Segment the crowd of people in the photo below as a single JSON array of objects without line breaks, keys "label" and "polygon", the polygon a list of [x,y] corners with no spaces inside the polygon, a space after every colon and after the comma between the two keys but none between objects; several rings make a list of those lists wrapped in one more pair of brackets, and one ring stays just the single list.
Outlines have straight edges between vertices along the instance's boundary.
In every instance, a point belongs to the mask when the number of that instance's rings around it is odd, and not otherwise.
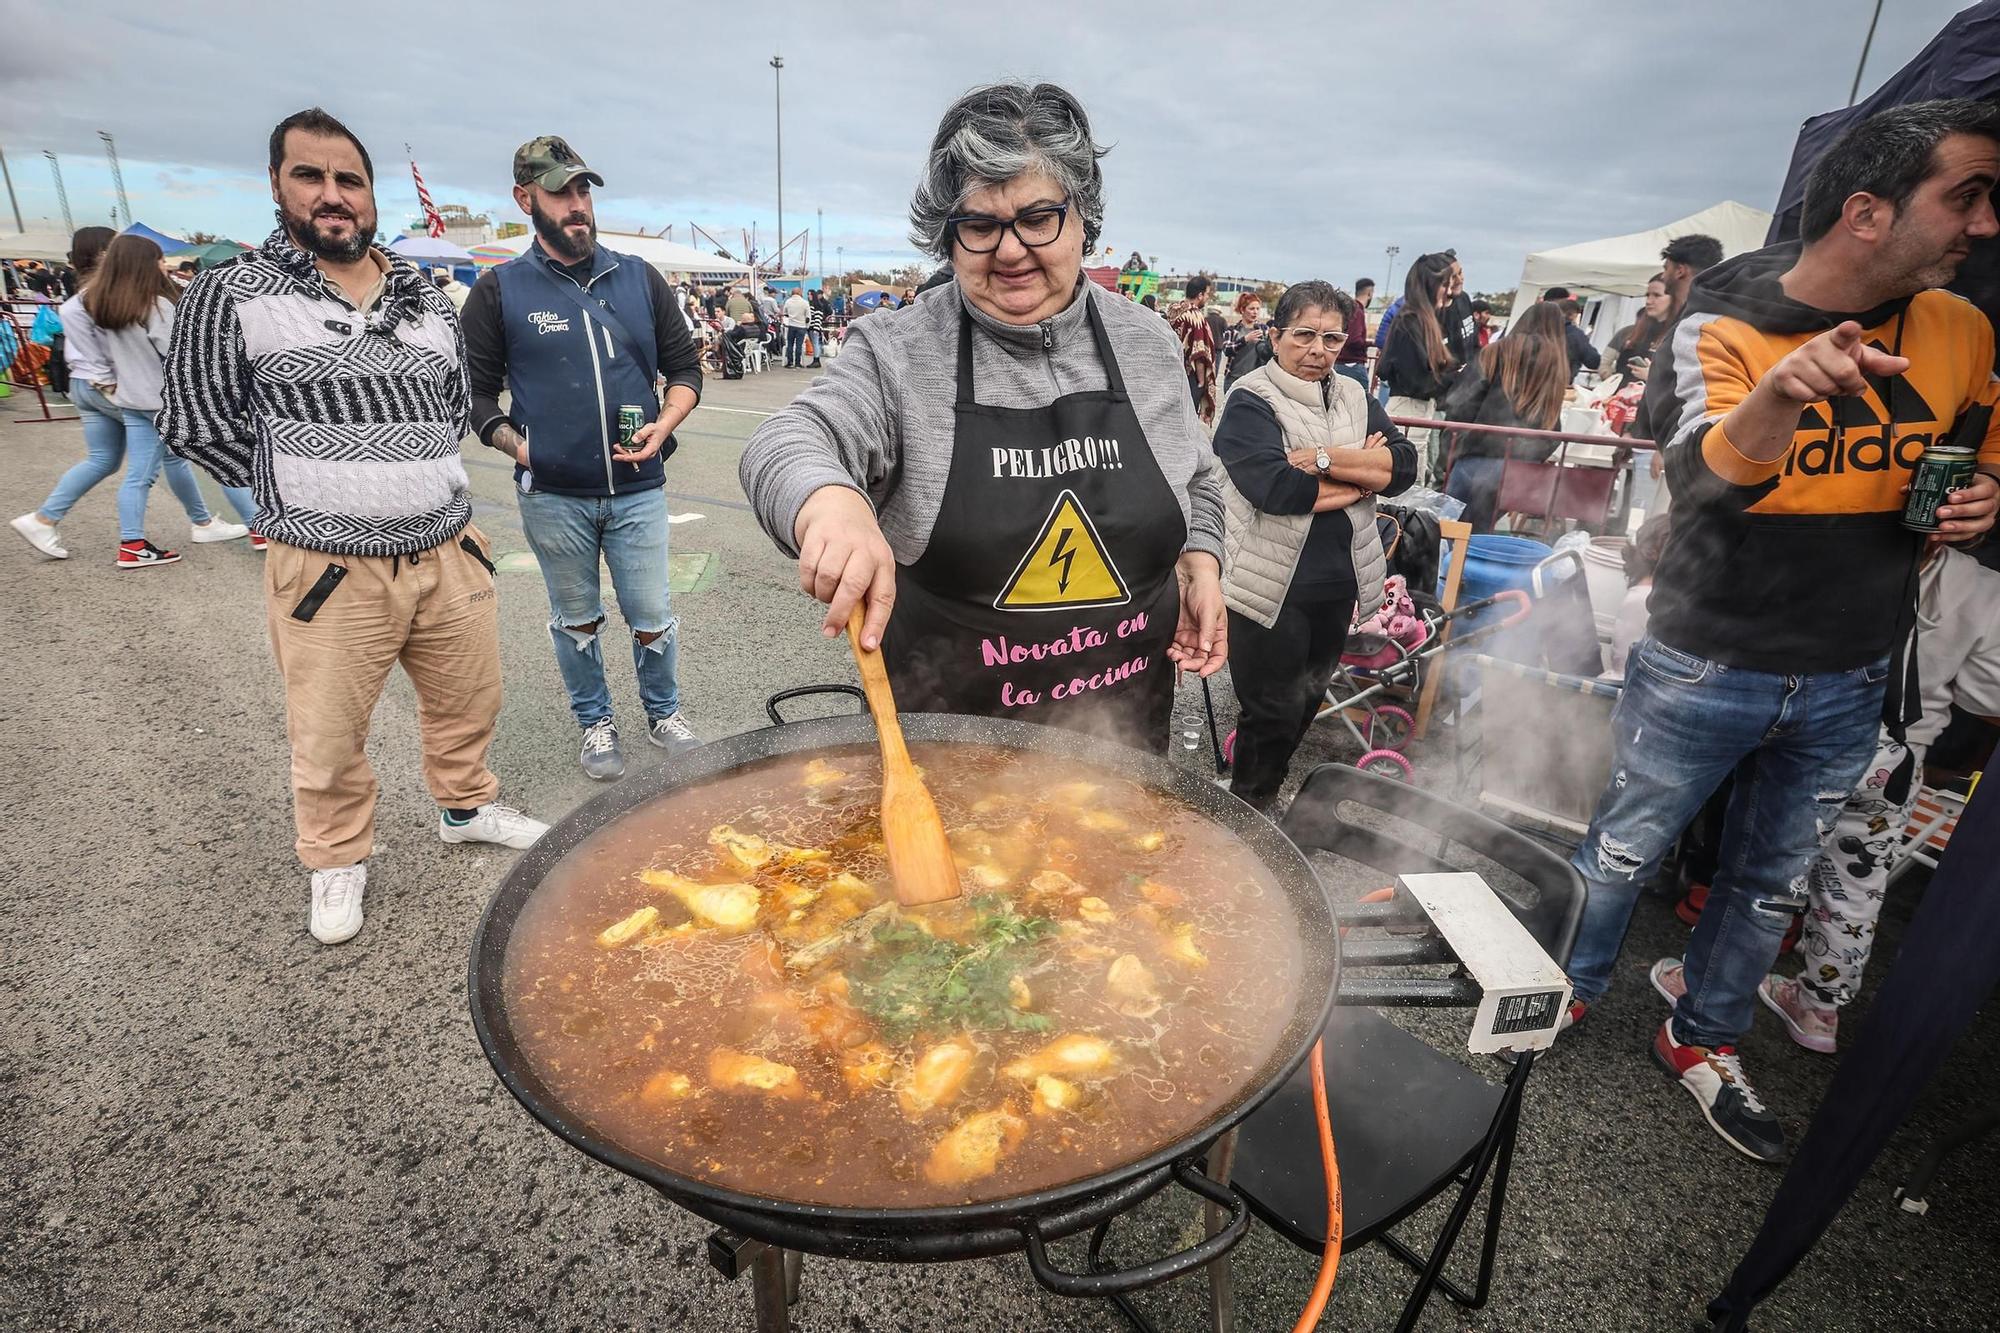
[{"label": "crowd of people", "polygon": [[[1231,672],[1241,716],[1231,789],[1271,814],[1352,626],[1383,604],[1386,562],[1377,509],[1417,486],[1440,486],[1490,529],[1505,458],[1536,456],[1575,378],[1603,364],[1569,293],[1554,289],[1501,333],[1450,250],[1418,256],[1370,340],[1365,279],[1350,291],[1313,279],[1215,311],[1203,277],[1159,314],[1084,278],[1105,214],[1102,149],[1078,100],[1053,84],[997,83],[955,101],[934,134],[910,207],[913,234],[941,272],[888,316],[853,321],[825,372],[758,427],[739,460],[742,489],[834,636],[858,607],[864,646],[881,648],[902,708],[1021,718],[1164,751],[1178,673]],[[1839,1007],[1852,999],[1924,755],[1952,707],[2000,714],[2000,575],[1969,552],[1993,527],[2000,464],[1993,326],[1942,290],[1973,243],[2000,233],[1988,196],[2000,176],[2000,118],[1980,103],[1935,101],[1877,114],[1820,159],[1807,186],[1802,239],[1727,259],[1711,237],[1669,244],[1640,318],[1610,340],[1613,371],[1645,385],[1633,434],[1658,448],[1672,505],[1635,542],[1611,780],[1572,862],[1589,889],[1566,1028],[1607,994],[1639,889],[1726,780],[1721,849],[1684,958],[1654,963],[1650,981],[1671,1004],[1650,1051],[1720,1137],[1750,1158],[1782,1161],[1786,1137],[1744,1070],[1736,1045],[1761,1001],[1807,1049],[1831,1051]],[[61,306],[89,454],[15,530],[48,556],[74,500],[122,463],[120,568],[172,562],[143,532],[145,493],[164,469],[201,542],[254,535],[265,556],[266,617],[285,690],[298,856],[311,873],[311,933],[334,944],[360,930],[377,786],[362,747],[386,675],[400,662],[420,697],[424,766],[444,841],[529,846],[545,826],[505,804],[486,760],[501,696],[492,556],[472,517],[460,440],[469,433],[511,462],[522,528],[547,586],[550,640],[591,779],[617,779],[626,761],[606,682],[606,568],[628,636],[648,742],[672,753],[698,743],[681,705],[663,484],[676,433],[703,394],[703,347],[767,344],[786,366],[817,367],[840,310],[819,293],[676,288],[654,269],[597,244],[595,173],[562,137],[536,137],[514,154],[511,187],[536,241],[458,297],[374,246],[373,163],[345,125],[314,108],[275,127],[267,166],[283,224],[256,250],[177,287],[147,240],[78,232],[79,291]],[[1973,447],[1980,465],[1925,536],[1899,523],[1910,467],[1931,443]],[[202,508],[186,464],[211,472],[245,523],[227,525]],[[1804,917],[1805,973],[1774,974],[1785,929]],[[1392,418],[1491,426],[1456,442]]]}]

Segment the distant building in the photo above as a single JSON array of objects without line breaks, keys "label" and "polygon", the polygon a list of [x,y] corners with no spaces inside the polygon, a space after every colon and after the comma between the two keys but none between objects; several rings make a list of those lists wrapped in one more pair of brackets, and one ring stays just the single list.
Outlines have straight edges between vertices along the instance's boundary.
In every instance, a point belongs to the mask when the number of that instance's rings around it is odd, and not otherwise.
[{"label": "distant building", "polygon": [[503,240],[526,234],[528,227],[525,223],[514,221],[499,223],[495,229],[495,240]]},{"label": "distant building", "polygon": [[[490,218],[485,213],[473,214],[464,205],[445,203],[436,206],[445,224],[444,239],[465,249],[490,243],[507,235],[516,234],[525,229],[518,224],[505,224],[515,229],[510,232],[503,229],[497,232]],[[425,220],[420,215],[406,227],[404,235],[415,236],[427,235]]]}]

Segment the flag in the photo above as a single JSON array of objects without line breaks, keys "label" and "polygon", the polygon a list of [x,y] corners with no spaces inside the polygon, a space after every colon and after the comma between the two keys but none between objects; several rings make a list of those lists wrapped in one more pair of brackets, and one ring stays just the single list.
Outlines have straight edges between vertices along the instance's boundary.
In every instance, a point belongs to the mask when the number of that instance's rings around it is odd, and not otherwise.
[{"label": "flag", "polygon": [[445,233],[445,223],[432,201],[408,144],[406,144],[406,153],[410,153],[410,163],[417,193],[424,216],[426,233],[433,239],[443,238]]}]

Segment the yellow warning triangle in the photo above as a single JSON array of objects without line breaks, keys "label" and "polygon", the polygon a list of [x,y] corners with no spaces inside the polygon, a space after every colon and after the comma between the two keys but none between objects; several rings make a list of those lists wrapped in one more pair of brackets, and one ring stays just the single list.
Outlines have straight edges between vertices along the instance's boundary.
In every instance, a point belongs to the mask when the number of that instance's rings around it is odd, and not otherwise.
[{"label": "yellow warning triangle", "polygon": [[994,604],[997,610],[1017,611],[1112,606],[1127,602],[1131,595],[1073,490],[1064,489],[1038,534]]}]

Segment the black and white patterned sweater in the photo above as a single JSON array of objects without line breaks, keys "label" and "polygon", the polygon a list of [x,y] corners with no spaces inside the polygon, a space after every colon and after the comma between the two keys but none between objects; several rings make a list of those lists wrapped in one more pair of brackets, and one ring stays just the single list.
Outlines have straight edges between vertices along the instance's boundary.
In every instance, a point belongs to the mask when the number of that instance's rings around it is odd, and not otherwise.
[{"label": "black and white patterned sweater", "polygon": [[469,484],[458,445],[469,426],[470,402],[463,341],[451,303],[412,264],[389,255],[383,296],[365,320],[280,228],[258,250],[199,275],[181,299],[166,360],[160,435],[173,452],[206,469],[225,485],[250,485],[257,503],[257,531],[276,541],[333,554],[387,556],[427,550],[455,537],[470,520]]}]

